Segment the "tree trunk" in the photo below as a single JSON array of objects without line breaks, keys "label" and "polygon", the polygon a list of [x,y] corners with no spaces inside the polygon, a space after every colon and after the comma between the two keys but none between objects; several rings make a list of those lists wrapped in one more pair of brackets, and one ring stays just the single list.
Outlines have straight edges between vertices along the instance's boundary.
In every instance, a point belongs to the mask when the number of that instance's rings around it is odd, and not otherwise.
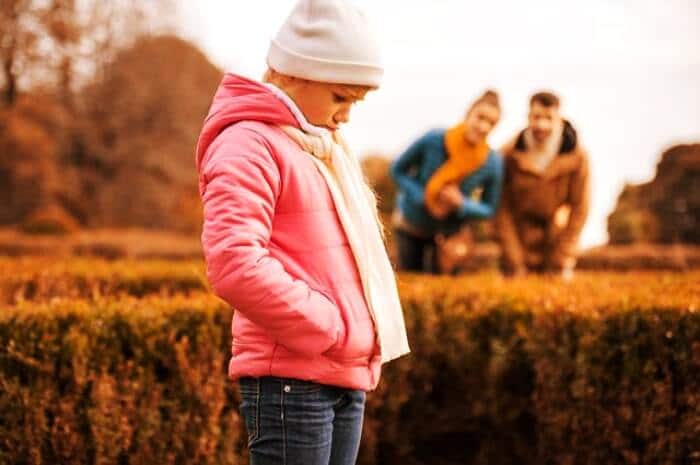
[{"label": "tree trunk", "polygon": [[16,100],[17,96],[17,88],[16,77],[13,73],[13,63],[14,61],[12,56],[9,56],[3,63],[3,69],[5,76],[5,88],[3,91],[3,100],[6,106],[9,107],[13,105]]}]

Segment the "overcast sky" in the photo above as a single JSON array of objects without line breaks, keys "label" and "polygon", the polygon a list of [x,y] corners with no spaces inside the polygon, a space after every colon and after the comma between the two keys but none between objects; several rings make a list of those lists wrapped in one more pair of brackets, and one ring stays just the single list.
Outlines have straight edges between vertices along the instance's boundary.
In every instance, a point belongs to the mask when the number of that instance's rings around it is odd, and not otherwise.
[{"label": "overcast sky", "polygon": [[[607,241],[606,221],[625,182],[644,182],[653,177],[660,153],[674,143],[700,141],[700,0],[490,0],[481,2],[458,0],[353,0],[371,15],[380,33],[386,67],[385,83],[354,110],[345,132],[357,154],[378,153],[393,157],[429,128],[450,126],[458,121],[468,103],[488,86],[500,91],[505,114],[489,141],[497,148],[526,123],[528,95],[539,89],[552,89],[562,96],[564,113],[574,124],[591,156],[593,187],[592,211],[581,241],[586,247]],[[295,4],[294,0],[180,0],[184,35],[199,45],[220,68],[258,79],[265,70],[265,57],[270,40]]]}]

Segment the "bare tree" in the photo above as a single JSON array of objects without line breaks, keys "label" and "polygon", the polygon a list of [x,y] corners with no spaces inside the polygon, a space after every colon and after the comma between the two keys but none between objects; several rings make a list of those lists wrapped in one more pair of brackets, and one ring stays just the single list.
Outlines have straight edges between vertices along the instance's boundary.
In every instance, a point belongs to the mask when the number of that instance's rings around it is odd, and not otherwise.
[{"label": "bare tree", "polygon": [[0,7],[0,87],[1,99],[5,106],[12,106],[21,92],[41,87],[55,94],[67,104],[71,105],[71,97],[79,87],[99,75],[105,64],[112,60],[116,51],[124,48],[143,35],[167,31],[171,28],[175,5],[174,0],[157,0],[146,2],[135,0],[114,0],[110,1],[90,0],[1,0]]},{"label": "bare tree", "polygon": [[2,73],[2,100],[5,105],[10,106],[15,102],[18,94],[20,70],[26,59],[23,59],[27,50],[34,49],[38,36],[29,26],[30,22],[32,0],[4,0],[0,5],[0,61]]}]

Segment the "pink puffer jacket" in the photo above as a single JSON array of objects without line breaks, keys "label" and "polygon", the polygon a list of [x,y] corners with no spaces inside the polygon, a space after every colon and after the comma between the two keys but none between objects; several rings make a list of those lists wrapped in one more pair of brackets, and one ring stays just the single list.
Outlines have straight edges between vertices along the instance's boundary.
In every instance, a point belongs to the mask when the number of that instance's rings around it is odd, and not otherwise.
[{"label": "pink puffer jacket", "polygon": [[198,142],[196,158],[204,216],[202,239],[208,278],[216,294],[235,309],[232,325],[232,357],[229,364],[229,376],[233,381],[243,376],[274,376],[294,378],[354,389],[371,390],[377,386],[380,373],[380,357],[373,324],[364,296],[358,270],[325,181],[309,155],[279,129],[278,124],[299,126],[286,106],[263,85],[232,74],[226,74],[215,96]]}]

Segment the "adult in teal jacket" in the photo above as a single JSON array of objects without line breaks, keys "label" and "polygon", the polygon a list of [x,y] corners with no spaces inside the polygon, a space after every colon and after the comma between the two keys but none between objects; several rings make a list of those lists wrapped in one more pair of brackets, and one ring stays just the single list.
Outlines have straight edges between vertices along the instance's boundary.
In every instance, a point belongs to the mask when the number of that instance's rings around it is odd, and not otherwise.
[{"label": "adult in teal jacket", "polygon": [[398,254],[398,266],[400,270],[437,273],[436,257],[437,253],[436,238],[440,235],[449,235],[458,231],[466,222],[490,218],[495,215],[500,198],[503,178],[503,160],[500,154],[488,146],[485,140],[500,118],[500,107],[498,95],[492,91],[487,91],[469,107],[463,122],[453,128],[431,130],[416,141],[391,164],[391,174],[398,187],[396,208],[392,218],[392,226]]}]

